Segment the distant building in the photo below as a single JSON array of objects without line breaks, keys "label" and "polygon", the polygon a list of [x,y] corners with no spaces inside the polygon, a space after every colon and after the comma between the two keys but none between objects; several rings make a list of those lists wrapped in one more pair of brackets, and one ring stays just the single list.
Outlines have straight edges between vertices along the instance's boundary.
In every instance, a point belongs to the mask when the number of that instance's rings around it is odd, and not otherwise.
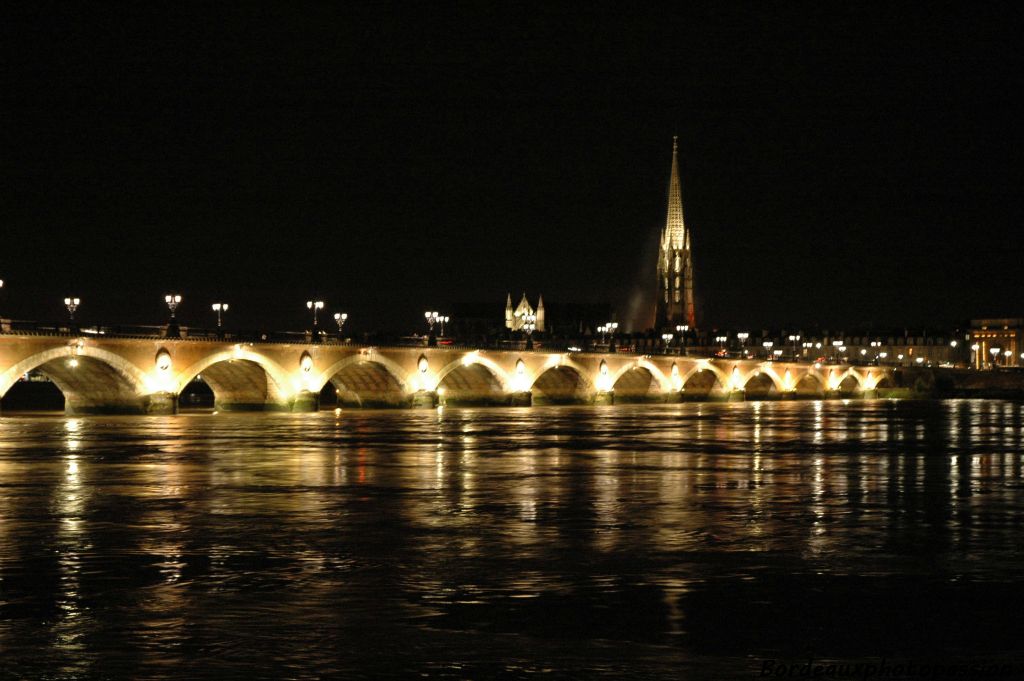
[{"label": "distant building", "polygon": [[1024,349],[1024,318],[1003,318],[1001,319],[976,319],[971,321],[970,342],[973,353],[971,365],[978,369],[994,365],[998,366],[1019,367],[1024,365],[1024,358],[1020,357]]},{"label": "distant building", "polygon": [[691,329],[696,329],[696,316],[693,275],[693,263],[690,232],[684,225],[677,154],[677,138],[673,137],[672,163],[670,177],[666,226],[662,232],[657,267],[658,289],[655,314],[655,329],[674,330],[677,325],[689,325]]},{"label": "distant building", "polygon": [[542,296],[538,296],[538,303],[536,309],[531,306],[524,292],[519,304],[513,310],[510,292],[507,297],[505,316],[505,327],[513,331],[517,331],[521,329],[529,317],[535,317],[535,330],[538,332],[545,332],[545,310]]}]

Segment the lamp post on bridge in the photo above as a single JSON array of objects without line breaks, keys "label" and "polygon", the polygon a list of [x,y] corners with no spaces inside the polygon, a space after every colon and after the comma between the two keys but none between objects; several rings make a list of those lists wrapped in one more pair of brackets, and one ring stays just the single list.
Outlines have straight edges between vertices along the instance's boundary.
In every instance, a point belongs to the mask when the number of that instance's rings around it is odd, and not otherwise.
[{"label": "lamp post on bridge", "polygon": [[166,334],[168,338],[180,338],[180,328],[176,319],[176,310],[184,298],[179,294],[168,294],[163,298],[170,312],[170,318],[167,327],[167,332]]},{"label": "lamp post on bridge", "polygon": [[434,328],[442,316],[436,311],[426,311],[424,315],[429,328],[428,341],[428,346],[436,346],[436,337],[434,333]]},{"label": "lamp post on bridge", "polygon": [[229,311],[229,304],[220,302],[212,303],[211,309],[217,314],[217,334],[218,338],[223,338],[224,334],[222,326],[222,313]]},{"label": "lamp post on bridge", "polygon": [[801,340],[801,335],[797,334],[790,334],[787,339],[791,342],[793,351],[793,361],[796,361],[797,357],[797,342]]},{"label": "lamp post on bridge", "polygon": [[318,323],[318,311],[324,308],[324,301],[320,300],[308,300],[306,304],[307,309],[312,311],[313,317],[313,324],[311,336],[311,343],[320,343],[320,335]]},{"label": "lamp post on bridge", "polygon": [[532,334],[536,327],[536,314],[528,314],[524,316],[524,322],[522,327],[527,337],[526,350],[533,350]]},{"label": "lamp post on bridge", "polygon": [[766,359],[772,359],[772,347],[774,346],[774,342],[769,340],[770,341],[763,341],[762,345],[765,349]]},{"label": "lamp post on bridge", "polygon": [[687,335],[690,329],[689,325],[683,324],[676,326],[676,331],[680,333],[682,353],[684,356],[687,355]]},{"label": "lamp post on bridge", "polygon": [[735,335],[741,344],[741,357],[746,357],[747,353],[746,348],[745,350],[746,343],[749,337],[749,332],[739,332]]},{"label": "lamp post on bridge", "polygon": [[80,298],[76,297],[64,297],[64,303],[69,315],[69,329],[71,333],[77,333],[77,326],[75,323],[74,315],[81,302]]},{"label": "lamp post on bridge", "polygon": [[441,337],[445,337],[445,324],[449,322],[451,318],[448,316],[439,316],[437,321],[441,324],[441,329],[440,333]]},{"label": "lamp post on bridge", "polygon": [[838,361],[838,355],[839,349],[844,343],[840,340],[833,340],[832,343],[833,349],[833,353],[832,357],[833,361]]},{"label": "lamp post on bridge", "polygon": [[338,336],[339,342],[344,342],[343,327],[348,317],[347,313],[334,313],[334,319],[337,324],[338,328]]}]

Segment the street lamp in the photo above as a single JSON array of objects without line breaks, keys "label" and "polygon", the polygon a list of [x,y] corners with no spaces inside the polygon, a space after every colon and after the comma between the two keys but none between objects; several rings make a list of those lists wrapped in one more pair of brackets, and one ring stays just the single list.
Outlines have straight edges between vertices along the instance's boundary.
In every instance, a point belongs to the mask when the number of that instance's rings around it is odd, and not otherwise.
[{"label": "street lamp", "polygon": [[741,353],[745,358],[746,354],[745,345],[749,337],[749,332],[739,332],[735,335],[741,344]]},{"label": "street lamp", "polygon": [[762,341],[762,345],[765,349],[766,354],[766,358],[771,359],[771,353],[774,342],[769,340],[770,341]]},{"label": "street lamp", "polygon": [[522,327],[527,336],[526,350],[533,350],[532,335],[536,327],[536,320],[537,318],[535,314],[526,314],[523,319],[524,319]]},{"label": "street lamp", "polygon": [[439,322],[440,317],[439,313],[435,311],[426,311],[425,316],[426,322],[428,323],[431,335],[433,335],[433,331],[435,324]]},{"label": "street lamp", "polygon": [[165,302],[169,308],[171,321],[175,319],[176,309],[182,301],[182,296],[178,294],[169,294],[164,297]]},{"label": "street lamp", "polygon": [[313,325],[311,339],[312,343],[317,343],[320,341],[318,323],[318,311],[324,308],[324,301],[320,300],[307,300],[306,305],[307,309],[312,311],[313,317]]},{"label": "street lamp", "polygon": [[679,332],[684,355],[688,354],[687,353],[687,335],[690,329],[689,325],[685,324],[675,326],[676,331]]},{"label": "street lamp", "polygon": [[219,331],[222,326],[222,313],[229,311],[229,304],[225,303],[217,302],[212,304],[211,308],[217,315],[217,327]]},{"label": "street lamp", "polygon": [[673,338],[673,334],[669,333],[663,333],[661,337],[663,341],[664,345],[664,353],[668,354],[670,344]]},{"label": "street lamp", "polygon": [[[441,326],[441,337],[445,337],[445,324],[450,321],[450,316],[439,316],[438,320]],[[530,315],[534,320],[537,318],[533,315]]]},{"label": "street lamp", "polygon": [[74,319],[75,312],[78,308],[80,304],[80,298],[76,297],[66,297],[64,300],[64,304],[69,314],[69,331],[72,333],[77,333],[77,326]]},{"label": "street lamp", "polygon": [[989,351],[992,356],[992,368],[995,369],[997,365],[997,358],[1000,352],[1001,352],[1001,348],[997,347],[992,347]]},{"label": "street lamp", "polygon": [[797,342],[800,341],[801,337],[799,334],[792,334],[788,336],[788,340],[792,343],[793,349],[793,357],[795,361],[797,354]]},{"label": "street lamp", "polygon": [[981,346],[977,343],[975,343],[970,346],[972,352],[971,361],[972,366],[978,365],[974,368],[980,368],[981,360],[978,355]]},{"label": "street lamp", "polygon": [[338,327],[339,341],[344,341],[343,331],[343,327],[348,317],[347,313],[335,313],[333,317]]},{"label": "street lamp", "polygon": [[182,296],[179,294],[167,294],[164,298],[166,304],[170,312],[170,318],[167,327],[166,335],[170,338],[180,338],[180,329],[176,319],[176,309],[182,301]]},{"label": "street lamp", "polygon": [[76,311],[80,304],[80,298],[76,297],[65,297],[64,300],[64,304],[69,314],[69,319],[72,323],[74,320],[74,315]]}]

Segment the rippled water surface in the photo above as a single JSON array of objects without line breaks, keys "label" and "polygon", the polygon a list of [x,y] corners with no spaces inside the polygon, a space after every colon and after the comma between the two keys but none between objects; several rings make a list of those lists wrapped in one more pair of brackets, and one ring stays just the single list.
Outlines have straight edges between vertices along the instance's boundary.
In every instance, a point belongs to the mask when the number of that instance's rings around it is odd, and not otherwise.
[{"label": "rippled water surface", "polygon": [[1024,617],[1022,404],[1009,402],[834,401],[559,408],[325,412],[311,415],[190,415],[124,418],[4,415],[0,421],[0,668],[9,677],[68,678],[382,677],[409,674],[446,678],[528,678],[545,671],[574,678],[754,678],[766,659],[945,658],[1019,661]]}]

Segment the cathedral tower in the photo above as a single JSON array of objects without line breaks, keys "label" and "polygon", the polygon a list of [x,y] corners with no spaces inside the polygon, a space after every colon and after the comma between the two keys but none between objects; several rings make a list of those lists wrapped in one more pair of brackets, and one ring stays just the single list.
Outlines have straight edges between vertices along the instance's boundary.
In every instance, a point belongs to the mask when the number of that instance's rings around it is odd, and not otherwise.
[{"label": "cathedral tower", "polygon": [[677,155],[677,138],[673,136],[673,145],[666,225],[661,236],[657,269],[658,287],[655,321],[656,329],[674,331],[677,325],[687,324],[692,329],[696,328],[696,316],[693,281],[693,268],[690,231],[684,225]]}]

